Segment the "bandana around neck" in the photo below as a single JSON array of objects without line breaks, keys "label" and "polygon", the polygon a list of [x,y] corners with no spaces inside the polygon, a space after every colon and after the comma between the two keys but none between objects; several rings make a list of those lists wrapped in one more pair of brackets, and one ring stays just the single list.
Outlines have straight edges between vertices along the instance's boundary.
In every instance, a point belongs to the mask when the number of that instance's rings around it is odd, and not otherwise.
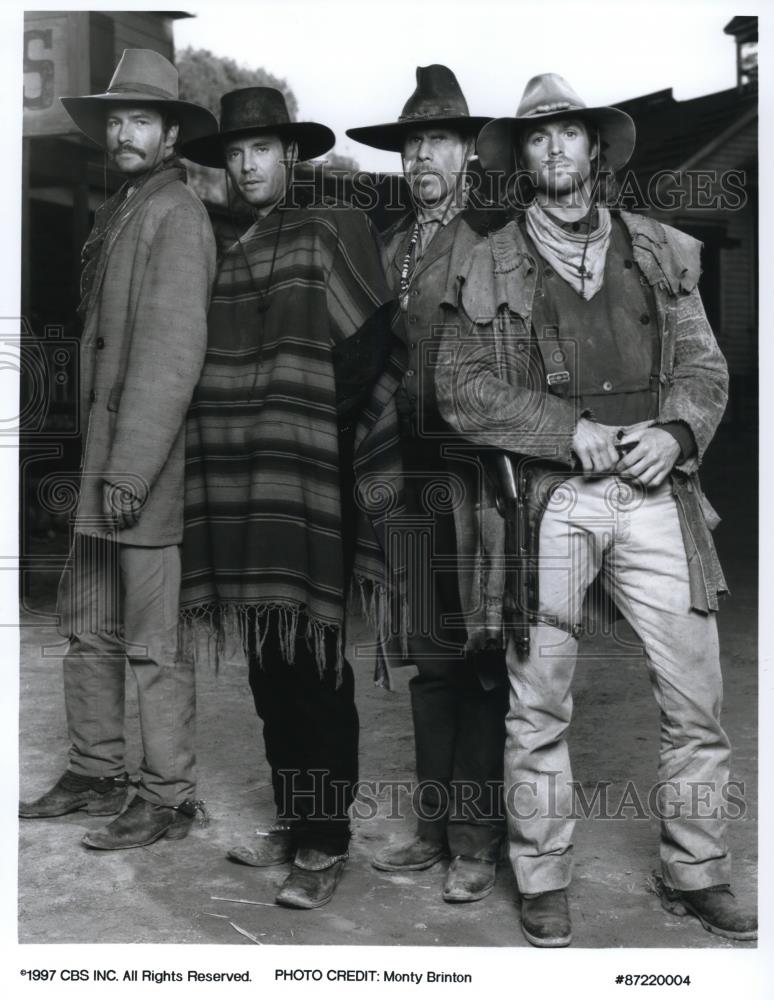
[{"label": "bandana around neck", "polygon": [[611,237],[611,219],[609,210],[603,206],[597,206],[598,225],[596,229],[588,233],[568,231],[559,224],[534,201],[526,210],[525,217],[527,230],[541,256],[587,302],[602,288],[606,257]]}]

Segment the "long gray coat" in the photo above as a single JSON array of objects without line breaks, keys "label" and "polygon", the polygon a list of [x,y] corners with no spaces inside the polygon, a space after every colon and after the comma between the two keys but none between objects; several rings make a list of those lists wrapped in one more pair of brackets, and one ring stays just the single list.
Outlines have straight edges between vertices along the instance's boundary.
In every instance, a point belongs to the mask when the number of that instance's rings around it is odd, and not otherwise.
[{"label": "long gray coat", "polygon": [[[81,480],[75,531],[114,536],[120,543],[142,546],[163,546],[181,543],[183,526],[184,419],[204,362],[207,334],[206,319],[209,297],[215,273],[215,242],[205,207],[184,183],[185,173],[181,167],[169,167],[150,177],[124,203],[102,249],[81,343],[80,411],[84,438]],[[146,498],[137,524],[116,534],[102,512],[104,483],[130,482],[135,491]]]}]

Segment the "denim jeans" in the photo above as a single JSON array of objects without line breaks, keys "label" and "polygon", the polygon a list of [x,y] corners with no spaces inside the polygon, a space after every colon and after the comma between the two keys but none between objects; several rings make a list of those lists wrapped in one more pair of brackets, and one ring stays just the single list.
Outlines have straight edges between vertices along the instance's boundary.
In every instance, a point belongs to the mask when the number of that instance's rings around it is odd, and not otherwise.
[{"label": "denim jeans", "polygon": [[[697,889],[729,881],[730,865],[723,808],[723,787],[728,780],[729,742],[719,722],[722,687],[715,616],[691,611],[687,562],[675,503],[669,483],[647,490],[613,476],[590,480],[577,477],[565,480],[552,495],[540,524],[539,623],[531,628],[529,655],[521,657],[512,644],[506,654],[511,687],[510,708],[506,721],[505,789],[510,857],[521,892],[536,893],[565,887],[570,883],[573,822],[572,772],[565,735],[573,714],[571,689],[578,643],[570,631],[580,623],[582,602],[592,580],[601,572],[603,584],[644,646],[652,689],[660,710],[661,736],[659,764],[662,873],[668,885],[682,889]],[[696,810],[696,787],[705,789],[700,809]]]},{"label": "denim jeans", "polygon": [[59,588],[60,631],[71,640],[63,662],[66,712],[71,745],[69,770],[88,777],[119,776],[125,769],[124,723],[126,663],[130,664],[136,682],[143,750],[139,795],[156,804],[177,805],[194,794],[195,768],[195,680],[193,666],[178,661],[177,626],[180,579],[180,558],[178,546],[150,548],[121,545],[101,538],[78,534],[74,543]]}]

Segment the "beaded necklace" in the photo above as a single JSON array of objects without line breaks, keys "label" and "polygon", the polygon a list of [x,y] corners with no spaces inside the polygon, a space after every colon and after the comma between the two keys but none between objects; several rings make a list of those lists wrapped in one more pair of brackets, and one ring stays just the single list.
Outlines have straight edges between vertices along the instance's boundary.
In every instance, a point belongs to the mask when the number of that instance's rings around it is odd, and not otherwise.
[{"label": "beaded necklace", "polygon": [[400,293],[399,297],[401,306],[404,310],[406,307],[409,287],[410,283],[409,278],[409,270],[411,261],[419,236],[419,222],[417,221],[413,226],[407,249],[400,272]]}]

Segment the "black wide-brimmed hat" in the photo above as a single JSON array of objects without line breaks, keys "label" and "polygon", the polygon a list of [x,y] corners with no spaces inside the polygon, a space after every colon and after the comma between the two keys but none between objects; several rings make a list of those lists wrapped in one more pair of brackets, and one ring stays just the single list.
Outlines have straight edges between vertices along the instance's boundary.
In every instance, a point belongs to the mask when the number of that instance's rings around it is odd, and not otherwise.
[{"label": "black wide-brimmed hat", "polygon": [[366,145],[383,150],[402,152],[404,139],[408,130],[413,127],[421,127],[432,125],[443,126],[460,132],[467,136],[474,136],[492,118],[471,116],[464,96],[454,73],[444,65],[435,64],[425,67],[416,67],[416,88],[407,101],[397,121],[378,125],[346,129],[347,136]]},{"label": "black wide-brimmed hat", "polygon": [[93,141],[104,148],[106,141],[106,110],[112,105],[149,107],[173,117],[179,124],[179,137],[182,142],[217,131],[217,121],[214,115],[204,107],[179,99],[179,79],[177,69],[157,51],[144,49],[125,49],[106,91],[102,93],[79,97],[61,97],[61,102],[66,112],[80,130]]},{"label": "black wide-brimmed hat", "polygon": [[635,123],[627,113],[612,107],[588,107],[565,79],[557,74],[547,73],[533,77],[528,83],[514,117],[493,119],[481,129],[477,141],[477,152],[484,169],[510,175],[514,168],[514,146],[520,134],[539,123],[570,117],[598,130],[601,149],[607,168],[613,171],[620,169],[629,161],[634,150],[636,135]]},{"label": "black wide-brimmed hat", "polygon": [[277,89],[266,87],[250,87],[227,92],[221,99],[221,111],[220,132],[186,144],[182,151],[183,155],[197,163],[212,167],[225,167],[224,148],[226,142],[253,134],[269,134],[278,136],[281,140],[294,141],[298,144],[298,161],[309,160],[322,155],[332,148],[336,140],[335,134],[327,126],[314,122],[291,122],[283,94]]}]

